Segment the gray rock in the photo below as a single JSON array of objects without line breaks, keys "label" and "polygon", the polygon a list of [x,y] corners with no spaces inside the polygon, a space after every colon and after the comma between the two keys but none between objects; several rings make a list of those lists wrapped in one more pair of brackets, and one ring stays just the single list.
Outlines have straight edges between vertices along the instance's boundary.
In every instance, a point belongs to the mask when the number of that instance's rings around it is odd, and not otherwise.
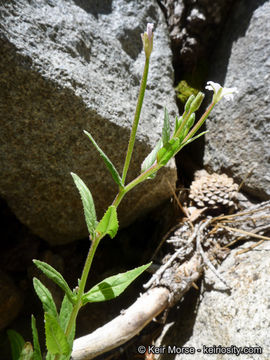
[{"label": "gray rock", "polygon": [[[154,0],[131,2],[127,0],[116,1],[44,0],[33,2],[22,0],[4,2],[1,9],[1,73],[0,86],[1,92],[0,193],[18,218],[35,233],[53,244],[65,243],[87,235],[80,199],[69,173],[74,171],[82,178],[91,190],[95,201],[97,213],[100,218],[117,193],[117,189],[99,156],[87,137],[81,132],[85,129],[89,131],[121,172],[135,108],[144,61],[140,33],[145,31],[147,22],[155,23],[155,39],[150,68],[149,80],[135,147],[134,157],[128,178],[132,179],[139,174],[141,162],[155,144],[161,133],[164,105],[174,116],[175,110],[171,56],[165,21],[159,8]],[[153,181],[149,181],[135,189],[125,198],[119,208],[120,224],[124,226],[164,201],[170,194],[168,182],[174,183],[176,179],[175,165],[171,162]]]},{"label": "gray rock", "polygon": [[239,181],[244,180],[254,166],[252,174],[245,182],[247,191],[261,199],[270,199],[270,149],[269,145],[270,137],[270,114],[269,110],[270,100],[270,77],[269,73],[270,67],[270,34],[270,1],[249,0],[237,2],[218,45],[217,50],[212,61],[213,66],[209,79],[220,83],[227,87],[237,86],[239,93],[232,104],[223,100],[215,108],[211,117],[207,122],[207,130],[204,163],[209,170],[227,172]]},{"label": "gray rock", "polygon": [[[218,269],[224,278],[232,288],[231,293],[226,292],[223,285],[210,270],[206,271],[204,288],[201,292],[199,303],[192,309],[185,309],[186,317],[180,309],[175,317],[176,322],[167,326],[167,330],[159,341],[162,345],[170,345],[174,344],[180,347],[193,347],[202,351],[191,355],[176,354],[175,360],[183,360],[187,358],[203,360],[209,359],[218,360],[229,360],[237,357],[236,355],[210,354],[203,353],[203,346],[218,346],[229,347],[233,345],[240,347],[262,347],[263,354],[253,354],[238,356],[251,360],[268,360],[270,356],[269,328],[270,324],[270,309],[269,305],[270,293],[270,269],[269,244],[265,243],[254,250],[244,254],[236,255],[240,248],[233,250],[229,256]],[[162,355],[161,360],[171,359],[172,355]]]}]

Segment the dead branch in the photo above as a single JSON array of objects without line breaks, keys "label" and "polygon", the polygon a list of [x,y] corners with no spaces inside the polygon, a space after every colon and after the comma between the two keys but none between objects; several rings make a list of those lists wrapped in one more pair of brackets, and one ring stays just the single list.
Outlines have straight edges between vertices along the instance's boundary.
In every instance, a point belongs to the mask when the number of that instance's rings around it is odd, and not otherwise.
[{"label": "dead branch", "polygon": [[157,287],[150,290],[137,299],[134,304],[124,311],[116,318],[92,333],[75,340],[72,355],[72,359],[77,360],[87,360],[92,359],[99,355],[112,349],[124,343],[140,332],[148,323],[168,306],[169,290],[164,287]]},{"label": "dead branch", "polygon": [[[194,227],[187,223],[182,224],[171,239],[170,244],[175,244],[176,248],[173,254],[164,256],[163,264],[152,277],[145,287],[150,289],[136,300],[135,303],[117,317],[92,333],[75,340],[72,355],[72,360],[85,360],[92,359],[99,355],[119,346],[127,341],[137,334],[155,317],[165,309],[177,303],[190,288],[194,282],[199,279],[203,271],[203,264],[209,265],[209,259],[215,245],[219,250],[226,246],[230,243],[239,239],[238,233],[242,233],[241,240],[245,234],[245,239],[249,239],[259,232],[261,240],[266,232],[270,230],[270,224],[269,220],[270,212],[270,200],[235,214],[202,220],[197,224]],[[232,224],[234,229],[240,231],[232,231],[227,224]]]}]

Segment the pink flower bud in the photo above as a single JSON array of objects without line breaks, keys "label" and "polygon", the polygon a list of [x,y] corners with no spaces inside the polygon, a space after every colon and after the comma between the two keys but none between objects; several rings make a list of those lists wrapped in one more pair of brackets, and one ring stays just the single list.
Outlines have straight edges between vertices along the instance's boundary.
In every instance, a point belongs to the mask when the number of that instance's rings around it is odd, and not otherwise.
[{"label": "pink flower bud", "polygon": [[153,26],[155,26],[151,23],[148,23],[147,26],[147,30],[145,33],[141,34],[143,44],[146,57],[149,58],[151,54],[153,47]]}]

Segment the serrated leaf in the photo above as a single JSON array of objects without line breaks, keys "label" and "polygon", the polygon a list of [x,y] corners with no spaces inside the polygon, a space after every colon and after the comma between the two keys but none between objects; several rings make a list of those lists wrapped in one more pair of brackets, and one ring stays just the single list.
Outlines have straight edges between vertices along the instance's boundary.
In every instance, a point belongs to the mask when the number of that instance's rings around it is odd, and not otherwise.
[{"label": "serrated leaf", "polygon": [[39,279],[35,278],[33,278],[33,285],[36,293],[41,301],[43,306],[44,312],[47,312],[55,317],[57,317],[58,316],[56,306],[53,299],[51,292],[43,285]]},{"label": "serrated leaf", "polygon": [[112,205],[108,209],[99,223],[96,229],[96,232],[102,234],[104,237],[107,233],[112,239],[115,236],[118,230],[118,221],[117,216],[116,207]]},{"label": "serrated leaf", "polygon": [[179,151],[182,146],[179,139],[177,138],[173,138],[159,150],[157,156],[157,160],[158,164],[163,166],[166,165],[169,160]]},{"label": "serrated leaf", "polygon": [[60,273],[50,265],[46,263],[39,260],[33,260],[33,261],[36,266],[49,278],[57,284],[66,294],[71,302],[74,303],[74,296],[66,281]]},{"label": "serrated leaf", "polygon": [[90,140],[93,144],[99,153],[103,160],[106,166],[111,174],[113,179],[119,186],[123,188],[124,186],[122,182],[122,180],[118,172],[113,164],[106,154],[105,154],[95,141],[91,134],[84,130],[84,133],[88,136]]},{"label": "serrated leaf", "polygon": [[46,345],[49,353],[53,354],[68,355],[70,351],[71,350],[66,337],[63,330],[55,317],[47,313],[45,313],[45,325]]},{"label": "serrated leaf", "polygon": [[[73,309],[73,305],[69,300],[67,296],[65,295],[62,302],[59,317],[59,323],[64,332],[66,332],[67,326],[70,319],[71,314]],[[75,336],[75,325],[74,327],[67,339],[68,339],[68,342],[72,348],[73,341]]]},{"label": "serrated leaf", "polygon": [[72,176],[75,184],[80,194],[83,205],[85,219],[89,233],[91,236],[93,241],[94,238],[95,230],[97,223],[97,221],[95,207],[92,195],[90,191],[83,181],[81,180],[79,176],[74,173],[71,173]]},{"label": "serrated leaf", "polygon": [[164,119],[162,133],[162,140],[164,146],[170,139],[170,124],[168,112],[166,106],[164,109]]},{"label": "serrated leaf", "polygon": [[25,341],[21,335],[17,332],[15,330],[9,329],[11,330],[7,330],[7,333],[11,348],[11,350],[12,360],[18,360],[25,343]]},{"label": "serrated leaf", "polygon": [[[162,146],[162,140],[160,139],[153,149],[145,159],[143,162],[141,166],[141,173],[142,173],[148,169],[153,165],[156,160],[158,151],[159,151]],[[153,178],[153,176],[149,176],[148,178]],[[157,174],[153,174],[154,176]]]},{"label": "serrated leaf", "polygon": [[18,360],[32,360],[33,356],[33,350],[32,346],[30,342],[26,342],[24,345],[24,346],[21,352],[20,356]]},{"label": "serrated leaf", "polygon": [[42,356],[39,342],[37,329],[36,326],[36,321],[34,316],[32,314],[31,321],[32,332],[33,342],[33,348],[34,346],[33,356],[32,360],[42,360]]},{"label": "serrated leaf", "polygon": [[114,298],[118,296],[141,274],[152,264],[150,263],[139,267],[132,270],[109,277],[104,280],[96,285],[86,293],[83,295],[82,300],[83,304],[90,302],[99,302],[109,300]]}]

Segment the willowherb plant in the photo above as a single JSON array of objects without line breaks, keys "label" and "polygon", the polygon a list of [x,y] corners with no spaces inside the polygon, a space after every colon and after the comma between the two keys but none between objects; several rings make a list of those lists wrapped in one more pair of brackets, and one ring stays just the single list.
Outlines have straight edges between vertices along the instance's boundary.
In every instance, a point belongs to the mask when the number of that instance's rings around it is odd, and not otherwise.
[{"label": "willowherb plant", "polygon": [[[126,177],[129,168],[146,87],[150,58],[153,47],[153,24],[147,24],[147,31],[141,35],[145,54],[145,63],[131,132],[123,169],[121,176],[106,154],[102,151],[89,132],[84,131],[103,159],[113,179],[118,186],[119,190],[114,200],[105,213],[101,220],[97,220],[94,202],[90,191],[78,175],[71,173],[75,184],[80,194],[83,206],[85,218],[90,237],[91,244],[78,286],[72,291],[62,275],[51,266],[39,260],[32,260],[35,264],[45,275],[56,283],[65,293],[59,313],[51,293],[37,278],[33,279],[34,288],[43,305],[45,324],[45,332],[47,353],[46,360],[65,360],[70,358],[75,334],[76,320],[79,310],[88,303],[104,301],[117,297],[128,287],[130,283],[149,267],[150,263],[120,274],[107,278],[89,290],[85,291],[86,283],[95,252],[102,238],[107,235],[113,238],[118,230],[117,207],[128,192],[143,181],[154,178],[160,169],[185,146],[205,133],[196,134],[218,101],[223,97],[231,99],[236,88],[226,89],[213,82],[208,82],[206,88],[214,91],[213,100],[195,126],[195,113],[199,108],[205,95],[200,91],[196,96],[191,95],[185,105],[184,112],[180,118],[176,117],[174,129],[171,135],[169,116],[166,107],[164,113],[164,120],[161,138],[154,148],[141,165],[141,173],[132,181],[126,184]],[[13,359],[28,359],[41,360],[42,356],[37,333],[35,317],[32,316],[33,347],[29,342],[25,343],[21,336],[12,330],[8,334],[11,341]]]}]

